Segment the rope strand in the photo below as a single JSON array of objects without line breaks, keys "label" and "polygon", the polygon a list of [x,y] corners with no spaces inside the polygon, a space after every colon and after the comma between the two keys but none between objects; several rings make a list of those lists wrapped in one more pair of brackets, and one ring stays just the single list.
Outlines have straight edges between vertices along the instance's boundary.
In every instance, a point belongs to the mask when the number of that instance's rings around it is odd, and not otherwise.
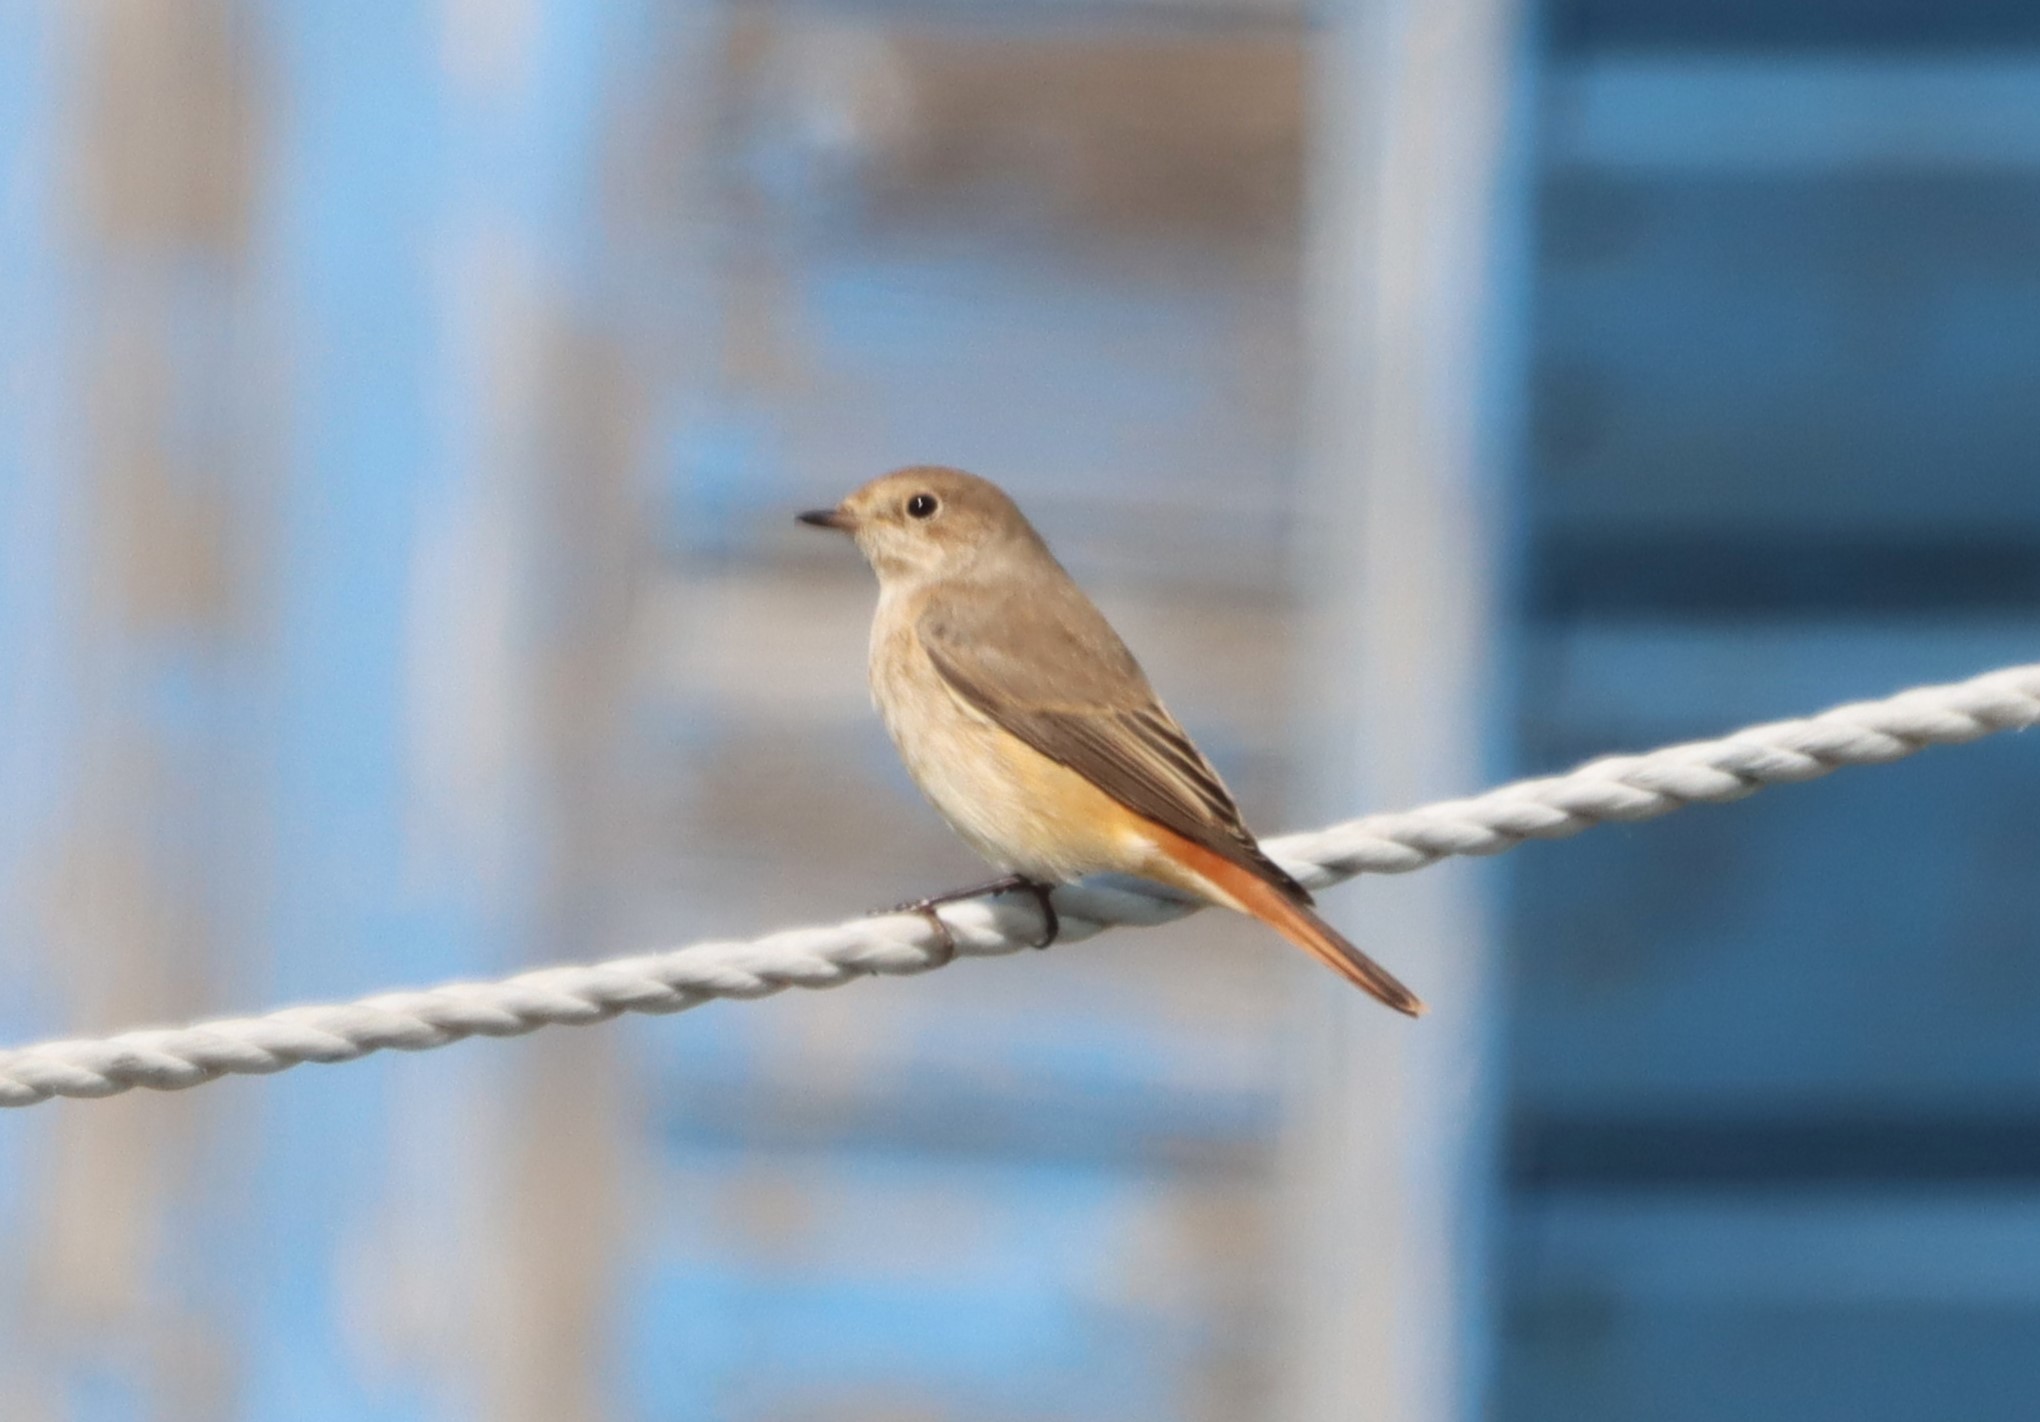
[{"label": "rope strand", "polygon": [[[386,993],[348,1003],[296,1007],[180,1028],[131,1031],[107,1038],[59,1040],[0,1053],[0,1107],[24,1107],[57,1097],[106,1097],[135,1089],[178,1090],[234,1074],[263,1075],[305,1063],[340,1063],[386,1049],[422,1052],[474,1036],[511,1037],[549,1026],[597,1023],[627,1012],[672,1014],[718,998],[755,999],[790,988],[827,989],[865,976],[913,974],[944,965],[944,944],[924,917],[909,912],[576,966],[551,967],[499,980]],[[1728,737],[1591,762],[1567,774],[1518,782],[1477,796],[1400,813],[1375,815],[1264,842],[1269,854],[1314,890],[1366,873],[1405,873],[1456,855],[1493,855],[1530,840],[1566,837],[1604,823],[1649,819],[1693,804],[1730,802],[1768,786],[1814,779],[1846,766],[1884,764],[1924,749],[2040,725],[2040,663],[1743,730]],[[1055,891],[1062,941],[1081,941],[1115,926],[1151,926],[1183,917],[1197,906],[1142,887],[1090,881]],[[1008,953],[1032,946],[1043,930],[1039,910],[1024,896],[966,901],[940,910],[961,957]]]}]

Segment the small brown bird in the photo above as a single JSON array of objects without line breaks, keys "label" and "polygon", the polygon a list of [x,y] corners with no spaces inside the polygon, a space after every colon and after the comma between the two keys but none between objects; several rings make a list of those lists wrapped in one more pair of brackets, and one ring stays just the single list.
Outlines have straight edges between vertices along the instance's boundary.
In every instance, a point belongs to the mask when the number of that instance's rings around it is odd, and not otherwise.
[{"label": "small brown bird", "polygon": [[989,892],[1024,889],[1036,894],[1051,942],[1056,932],[1051,886],[1102,872],[1142,876],[1261,920],[1385,1004],[1415,1017],[1425,1010],[1417,996],[1313,913],[1310,893],[1263,853],[1218,774],[1160,702],[1133,656],[1007,494],[986,480],[946,467],[912,467],[886,475],[853,492],[837,508],[800,514],[801,522],[850,534],[875,571],[881,588],[870,643],[870,681],[876,705],[913,778],[958,834],[1009,877],[979,888],[901,907],[933,914],[934,905]]}]

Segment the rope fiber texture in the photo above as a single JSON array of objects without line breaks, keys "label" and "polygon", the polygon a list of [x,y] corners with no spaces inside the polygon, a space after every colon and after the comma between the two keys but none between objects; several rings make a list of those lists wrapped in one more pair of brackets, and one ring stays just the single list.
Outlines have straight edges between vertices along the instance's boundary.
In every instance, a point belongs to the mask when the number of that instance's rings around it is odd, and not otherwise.
[{"label": "rope fiber texture", "polygon": [[[174,1028],[131,1031],[105,1038],[53,1041],[0,1053],[0,1106],[25,1107],[57,1097],[105,1097],[141,1087],[176,1091],[232,1074],[268,1074],[303,1063],[344,1063],[383,1049],[427,1050],[475,1036],[510,1037],[548,1026],[602,1022],[626,1012],[673,1013],[719,998],[758,999],[792,987],[826,989],[864,976],[917,974],[950,961],[939,933],[918,913],[895,913],[742,941],[716,942],[582,966],[552,967],[490,982],[466,982]],[[1517,782],[1474,797],[1364,818],[1264,842],[1269,853],[1313,890],[1362,874],[1413,872],[1452,855],[1494,855],[1530,840],[1562,838],[1604,823],[1640,821],[1694,804],[1734,801],[1765,786],[1810,780],[1847,766],[1885,764],[1924,749],[2040,725],[2040,662],[1741,731],[1724,738],[1597,760],[1566,774]],[[1197,906],[1145,886],[1090,880],[1055,891],[1063,941],[1082,941],[1111,927],[1159,925],[1192,913]],[[940,910],[960,955],[1002,955],[1032,946],[1043,930],[1040,911],[1026,894],[966,901]]]}]

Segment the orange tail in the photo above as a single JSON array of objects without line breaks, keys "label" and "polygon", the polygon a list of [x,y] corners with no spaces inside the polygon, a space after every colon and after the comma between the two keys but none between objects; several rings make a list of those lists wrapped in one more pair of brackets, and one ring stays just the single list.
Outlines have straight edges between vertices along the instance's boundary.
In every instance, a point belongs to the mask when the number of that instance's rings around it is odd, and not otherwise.
[{"label": "orange tail", "polygon": [[1298,903],[1280,888],[1201,845],[1164,831],[1168,837],[1164,844],[1169,856],[1215,887],[1241,911],[1269,925],[1356,986],[1362,988],[1388,1006],[1415,1018],[1428,1011],[1424,1003],[1379,964],[1325,923],[1308,906]]}]

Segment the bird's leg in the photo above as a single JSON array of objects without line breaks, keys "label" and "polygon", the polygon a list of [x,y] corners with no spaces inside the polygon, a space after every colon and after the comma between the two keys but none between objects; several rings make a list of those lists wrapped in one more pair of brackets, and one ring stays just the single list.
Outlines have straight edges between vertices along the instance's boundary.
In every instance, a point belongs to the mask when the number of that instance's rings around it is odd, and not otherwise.
[{"label": "bird's leg", "polygon": [[1016,875],[1021,881],[1013,887],[1029,892],[1034,896],[1044,921],[1044,936],[1032,946],[1038,950],[1045,950],[1056,942],[1060,934],[1060,920],[1052,899],[1053,885]]},{"label": "bird's leg", "polygon": [[940,958],[933,966],[946,966],[954,960],[959,950],[952,931],[936,910],[936,905],[932,901],[902,905],[890,911],[894,913],[912,912],[924,917],[936,931],[940,940]]},{"label": "bird's leg", "polygon": [[1034,895],[1045,922],[1045,935],[1034,947],[1044,950],[1056,941],[1060,932],[1060,922],[1052,901],[1053,886],[1018,874],[1013,874],[982,884],[903,903],[886,912],[893,913],[915,913],[925,916],[941,932],[946,948],[945,963],[954,957],[956,946],[951,932],[935,910],[942,905],[1023,890]]},{"label": "bird's leg", "polygon": [[987,884],[904,902],[882,912],[889,914],[912,913],[922,916],[934,927],[940,938],[942,955],[938,966],[945,966],[954,960],[958,949],[953,933],[937,911],[939,906],[1006,891],[1020,885],[1019,876],[1008,876]]},{"label": "bird's leg", "polygon": [[1003,893],[1030,886],[1032,882],[1019,875],[1009,875],[980,885],[904,902],[887,911],[891,913],[924,912],[940,906]]}]

